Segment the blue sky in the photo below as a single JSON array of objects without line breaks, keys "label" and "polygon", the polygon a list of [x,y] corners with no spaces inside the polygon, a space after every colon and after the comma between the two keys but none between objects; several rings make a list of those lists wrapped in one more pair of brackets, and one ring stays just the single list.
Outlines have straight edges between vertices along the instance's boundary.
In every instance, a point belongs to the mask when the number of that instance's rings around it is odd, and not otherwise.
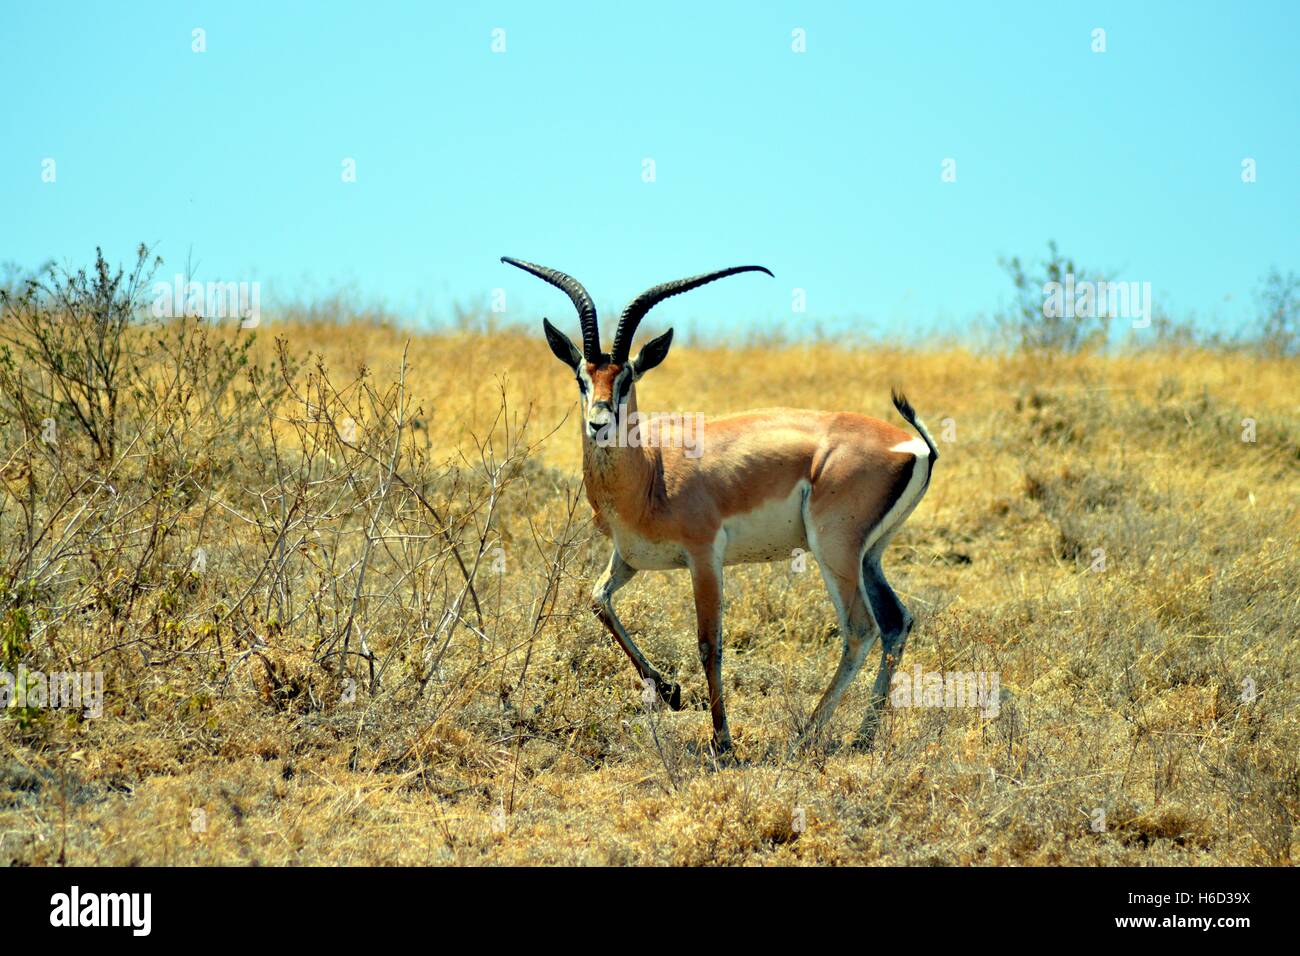
[{"label": "blue sky", "polygon": [[[493,288],[505,289],[508,319],[573,318],[562,295],[497,261],[505,253],[570,271],[588,286],[608,322],[628,298],[654,282],[737,263],[764,263],[778,277],[740,276],[660,306],[654,319],[731,332],[806,321],[792,313],[792,288],[806,289],[807,319],[904,340],[919,329],[965,330],[1008,298],[999,255],[1039,256],[1050,237],[1083,264],[1151,285],[1157,306],[1228,330],[1249,320],[1259,276],[1270,266],[1300,269],[1300,3],[696,3],[613,4],[263,3],[7,3],[0,29],[0,261],[85,263],[98,243],[120,260],[141,240],[156,244],[169,276],[192,255],[199,280],[260,280],[264,301],[322,294],[342,285],[417,322],[489,303]],[[1255,159],[1257,182],[1242,183],[1241,161]],[[1106,53],[1091,51],[1096,27],[1106,30]],[[206,53],[192,52],[194,28],[205,30]],[[794,29],[806,31],[806,53],[791,50]],[[356,160],[356,182],[342,182],[344,159]],[[940,180],[946,158],[956,160],[956,182]],[[493,53],[493,29],[504,29],[505,53]],[[54,159],[55,182],[42,182],[43,161]],[[655,182],[643,182],[644,159],[655,161]]]}]

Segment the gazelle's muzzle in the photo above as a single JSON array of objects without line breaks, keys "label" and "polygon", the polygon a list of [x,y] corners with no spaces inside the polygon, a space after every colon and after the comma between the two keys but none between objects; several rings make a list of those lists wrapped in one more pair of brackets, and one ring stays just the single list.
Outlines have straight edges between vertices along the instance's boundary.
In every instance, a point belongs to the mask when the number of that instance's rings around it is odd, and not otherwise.
[{"label": "gazelle's muzzle", "polygon": [[615,416],[611,403],[603,401],[592,402],[589,408],[586,419],[586,427],[589,437],[596,439],[610,432],[615,423]]}]

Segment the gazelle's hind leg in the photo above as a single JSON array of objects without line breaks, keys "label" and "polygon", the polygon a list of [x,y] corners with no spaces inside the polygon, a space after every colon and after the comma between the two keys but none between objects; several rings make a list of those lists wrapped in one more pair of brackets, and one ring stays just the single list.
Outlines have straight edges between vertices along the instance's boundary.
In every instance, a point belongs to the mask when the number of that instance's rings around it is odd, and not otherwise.
[{"label": "gazelle's hind leg", "polygon": [[[817,560],[830,597],[837,611],[843,644],[839,665],[811,718],[807,737],[818,738],[832,716],[843,695],[861,668],[866,655],[876,636],[876,628],[862,583],[862,555],[869,536],[888,512],[897,495],[895,488],[865,485],[860,480],[860,463],[831,460],[822,474],[822,484],[804,503],[804,523],[809,546]],[[900,486],[906,481],[900,473],[893,484]],[[864,488],[873,489],[875,494],[865,492]]]},{"label": "gazelle's hind leg", "polygon": [[[881,460],[849,454],[829,455],[813,491],[804,502],[804,522],[807,536],[839,615],[844,644],[840,664],[813,715],[810,728],[816,734],[827,724],[842,696],[857,673],[878,631],[884,639],[888,662],[899,654],[911,620],[883,579],[878,560],[890,538],[918,502],[928,481],[928,457],[916,447],[926,445],[919,440],[893,448]],[[887,693],[892,664],[877,676],[875,697]]]},{"label": "gazelle's hind leg", "polygon": [[884,576],[880,563],[881,546],[864,555],[862,563],[863,575],[863,592],[870,605],[872,614],[881,634],[881,663],[873,687],[872,698],[854,744],[861,749],[869,749],[873,744],[894,672],[900,664],[907,638],[912,628],[913,618],[890,587]]},{"label": "gazelle's hind leg", "polygon": [[636,574],[636,570],[626,563],[615,547],[606,569],[594,586],[592,592],[592,611],[606,627],[637,670],[643,681],[652,680],[659,696],[674,710],[681,710],[681,685],[666,680],[648,661],[633,641],[614,611],[612,600],[614,594]]},{"label": "gazelle's hind leg", "polygon": [[860,546],[848,535],[832,537],[811,535],[810,545],[818,562],[830,597],[838,615],[842,640],[841,658],[831,681],[814,711],[809,724],[809,738],[816,741],[832,716],[844,693],[861,668],[867,652],[875,639],[874,623],[866,603],[859,575]]}]

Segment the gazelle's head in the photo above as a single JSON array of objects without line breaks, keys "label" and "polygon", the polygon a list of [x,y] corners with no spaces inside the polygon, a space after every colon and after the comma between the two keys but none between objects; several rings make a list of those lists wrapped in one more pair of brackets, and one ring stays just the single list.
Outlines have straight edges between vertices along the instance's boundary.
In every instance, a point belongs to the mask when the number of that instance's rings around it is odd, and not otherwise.
[{"label": "gazelle's head", "polygon": [[552,353],[573,371],[580,391],[584,438],[595,441],[603,432],[608,435],[618,428],[618,415],[636,411],[635,383],[641,376],[661,363],[667,355],[673,336],[672,329],[646,343],[634,359],[629,360],[630,348],[639,323],[653,306],[662,300],[728,276],[751,271],[772,272],[761,266],[740,266],[657,285],[638,296],[624,310],[619,320],[611,350],[608,354],[601,350],[596,310],[592,299],[580,283],[562,272],[504,256],[502,261],[531,273],[565,292],[578,310],[583,342],[582,349],[544,317],[543,326]]}]

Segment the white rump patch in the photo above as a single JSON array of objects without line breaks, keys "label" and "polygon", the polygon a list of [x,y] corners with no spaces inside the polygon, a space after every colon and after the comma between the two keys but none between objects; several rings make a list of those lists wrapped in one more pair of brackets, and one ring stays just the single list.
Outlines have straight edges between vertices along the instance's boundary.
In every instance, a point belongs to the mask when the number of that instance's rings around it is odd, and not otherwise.
[{"label": "white rump patch", "polygon": [[925,441],[918,437],[898,444],[889,449],[891,452],[900,453],[908,453],[912,454],[918,458],[929,458],[929,447]]}]

